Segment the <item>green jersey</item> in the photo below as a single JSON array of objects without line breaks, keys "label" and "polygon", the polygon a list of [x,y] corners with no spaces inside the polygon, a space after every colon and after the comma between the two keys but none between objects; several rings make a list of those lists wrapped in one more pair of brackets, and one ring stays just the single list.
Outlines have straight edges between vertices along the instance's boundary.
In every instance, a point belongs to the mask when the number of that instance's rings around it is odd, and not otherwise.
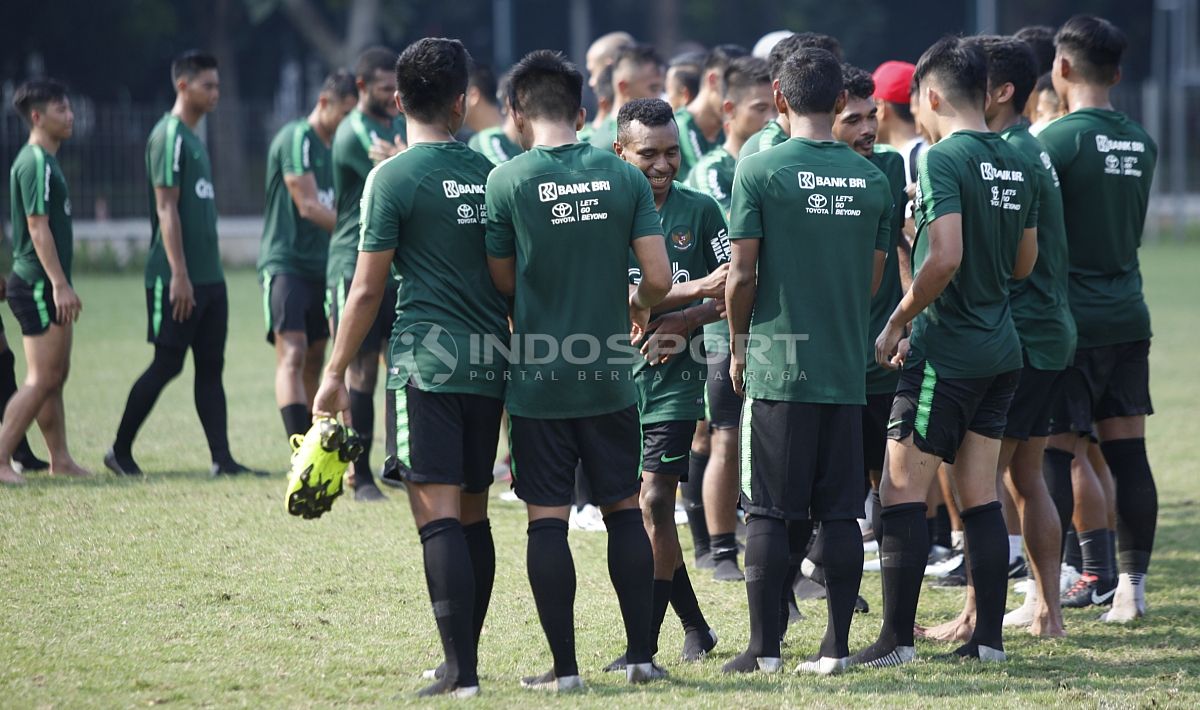
[{"label": "green jersey", "polygon": [[905,189],[907,183],[904,172],[904,161],[898,152],[877,145],[869,161],[881,171],[887,179],[893,206],[890,216],[890,228],[883,273],[879,288],[871,299],[867,346],[866,392],[871,395],[894,393],[899,379],[899,372],[881,367],[876,361],[874,355],[874,341],[882,331],[903,296],[897,252],[904,220],[904,206],[907,201]]},{"label": "green jersey", "polygon": [[61,267],[70,283],[73,252],[73,235],[69,194],[65,176],[55,156],[36,144],[26,144],[17,154],[10,171],[10,200],[12,225],[13,255],[12,269],[21,279],[32,285],[47,277],[36,251],[28,227],[28,217],[46,216]]},{"label": "green jersey", "polygon": [[752,136],[743,146],[738,156],[738,162],[749,156],[785,142],[789,137],[777,120],[772,120],[767,122],[764,128]]},{"label": "green jersey", "polygon": [[147,289],[169,281],[172,275],[158,219],[154,188],[179,188],[178,211],[184,255],[190,281],[195,285],[223,283],[224,277],[219,251],[215,197],[211,166],[206,146],[180,118],[168,113],[156,124],[149,137],[145,157],[149,186],[149,201],[152,239],[145,269],[145,282]]},{"label": "green jersey", "polygon": [[663,235],[648,180],[638,169],[611,154],[584,143],[552,147],[539,146],[492,170],[487,181],[487,253],[495,258],[515,258],[516,280],[513,308],[512,356],[508,370],[507,408],[512,415],[549,419],[586,417],[617,411],[635,404],[637,396],[630,369],[642,356],[628,344],[629,329],[627,275],[630,244],[637,238]]},{"label": "green jersey", "polygon": [[373,167],[369,152],[376,139],[386,142],[393,142],[398,132],[396,123],[383,123],[355,107],[340,124],[335,134],[332,147],[333,181],[337,218],[329,244],[326,278],[330,285],[335,285],[343,279],[352,277],[357,257],[357,249],[360,233],[360,206],[366,177]]},{"label": "green jersey", "polygon": [[394,250],[393,264],[402,281],[396,306],[396,317],[389,353],[389,389],[400,389],[410,381],[421,390],[454,393],[467,393],[501,398],[504,387],[504,359],[495,355],[508,344],[507,305],[494,287],[488,270],[484,245],[486,218],[484,188],[492,163],[460,142],[419,143],[379,164],[368,174],[362,204],[362,226],[359,250],[367,252]]},{"label": "green jersey", "polygon": [[318,281],[324,281],[329,247],[329,232],[301,216],[286,184],[285,177],[309,174],[314,176],[319,201],[326,208],[333,210],[334,194],[330,148],[305,118],[287,124],[276,135],[269,148],[266,177],[266,208],[263,233],[257,267],[261,274],[291,274]]},{"label": "green jersey", "polygon": [[1078,347],[1087,348],[1144,340],[1151,337],[1150,317],[1144,298],[1138,255],[1157,158],[1157,146],[1141,126],[1117,111],[1091,108],[1073,111],[1046,126],[1038,136],[1059,175],[1069,253],[1069,302],[1078,330]]},{"label": "green jersey", "polygon": [[510,139],[500,126],[485,129],[474,134],[469,139],[468,146],[488,158],[493,165],[499,165],[524,152],[523,148],[518,144]]},{"label": "green jersey", "polygon": [[616,139],[617,129],[616,115],[614,111],[614,114],[605,119],[598,127],[594,127],[588,138],[588,142],[594,147],[615,154],[614,143]]},{"label": "green jersey", "polygon": [[1024,229],[1037,227],[1037,181],[1029,174],[1026,158],[996,133],[958,130],[922,152],[918,160],[918,182],[915,215],[917,231],[913,263],[917,275],[929,254],[929,231],[931,222],[950,213],[962,215],[962,256],[960,266],[943,292],[915,319],[910,340],[911,352],[905,367],[916,367],[923,358],[933,362],[940,376],[952,378],[983,378],[1022,368],[1021,344],[1012,317],[1009,299],[1009,284]]},{"label": "green jersey", "polygon": [[[659,213],[672,270],[672,283],[677,284],[704,277],[730,258],[725,214],[712,198],[675,182]],[[687,336],[689,348],[660,365],[651,365],[641,358],[634,366],[635,382],[637,386],[639,410],[642,424],[672,421],[701,419],[704,415],[703,397],[707,366],[702,357],[698,359],[700,341],[696,339],[703,331],[698,327]],[[639,264],[630,249],[629,264],[629,281],[636,286],[642,279]],[[676,311],[696,305],[697,301],[679,306]]]},{"label": "green jersey", "polygon": [[[728,215],[731,203],[732,187],[737,160],[723,146],[719,146],[702,157],[687,176],[686,185],[713,197],[719,204],[725,215]],[[727,353],[729,348],[729,335],[728,320],[722,319],[705,326],[705,344],[710,353]]]},{"label": "green jersey", "polygon": [[867,341],[875,251],[885,251],[892,238],[892,198],[888,180],[877,168],[842,142],[795,138],[745,160],[738,167],[734,184],[729,239],[760,239],[756,296],[747,341],[745,379],[747,396],[754,399],[835,404],[865,404],[865,345]]},{"label": "green jersey", "polygon": [[1073,360],[1076,338],[1076,327],[1070,311],[1068,297],[1068,250],[1059,179],[1051,159],[1039,141],[1031,135],[1028,124],[1021,122],[1001,132],[1001,136],[1025,156],[1029,164],[1029,172],[1038,182],[1037,224],[1038,256],[1033,271],[1028,278],[1010,283],[1010,296],[1013,319],[1030,365],[1036,369],[1057,371],[1066,368]]},{"label": "green jersey", "polygon": [[[702,158],[718,147],[724,144],[725,140],[724,132],[720,129],[712,141],[708,140],[698,126],[691,112],[685,106],[675,111],[675,118],[679,131],[681,157],[680,174],[688,175]],[[728,209],[727,203],[724,208]]]},{"label": "green jersey", "polygon": [[581,143],[589,143],[594,132],[593,124],[590,121],[585,124],[583,128],[577,132],[577,140]]}]

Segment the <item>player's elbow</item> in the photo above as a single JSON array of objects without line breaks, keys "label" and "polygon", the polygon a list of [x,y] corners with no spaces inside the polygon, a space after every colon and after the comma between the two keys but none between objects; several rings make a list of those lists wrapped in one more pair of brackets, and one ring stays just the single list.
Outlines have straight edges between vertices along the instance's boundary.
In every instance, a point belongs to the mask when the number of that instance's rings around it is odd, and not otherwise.
[{"label": "player's elbow", "polygon": [[644,303],[656,304],[662,301],[670,291],[671,283],[671,275],[669,270],[665,265],[660,268],[644,269],[642,273],[642,279],[638,288]]},{"label": "player's elbow", "polygon": [[1039,252],[1035,241],[1029,249],[1023,249],[1018,253],[1018,257],[1014,266],[1012,277],[1018,280],[1027,278],[1032,272],[1036,264],[1038,253]]}]

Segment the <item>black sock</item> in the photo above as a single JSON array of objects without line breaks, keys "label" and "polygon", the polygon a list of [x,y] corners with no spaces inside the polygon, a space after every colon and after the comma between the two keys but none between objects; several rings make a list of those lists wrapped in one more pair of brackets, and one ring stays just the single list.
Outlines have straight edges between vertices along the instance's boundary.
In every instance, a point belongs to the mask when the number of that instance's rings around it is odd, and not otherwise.
[{"label": "black sock", "polygon": [[1083,568],[1082,557],[1082,549],[1079,543],[1078,533],[1073,527],[1069,527],[1067,531],[1064,535],[1064,545],[1063,562],[1081,572]]},{"label": "black sock", "polygon": [[1083,531],[1077,533],[1081,552],[1083,573],[1094,575],[1106,582],[1110,582],[1114,576],[1114,571],[1111,565],[1111,539],[1109,530],[1105,528],[1098,528],[1094,530]]},{"label": "black sock", "polygon": [[736,559],[738,555],[738,545],[735,532],[731,532],[711,535],[711,544],[712,559],[715,561],[730,559]]},{"label": "black sock", "polygon": [[301,403],[293,403],[280,408],[281,416],[289,443],[292,436],[306,434],[311,425],[311,415],[306,405]]},{"label": "black sock", "polygon": [[855,520],[822,521],[820,538],[823,554],[828,621],[826,632],[820,648],[820,655],[833,658],[843,658],[849,655],[848,637],[861,583],[863,563],[863,552],[861,532]]},{"label": "black sock", "polygon": [[1007,531],[1000,502],[993,502],[961,511],[967,548],[969,552],[968,558],[977,607],[976,622],[971,641],[1002,651],[1002,625],[1005,609],[1008,579],[1008,550]]},{"label": "black sock", "polygon": [[397,419],[396,404],[397,390],[385,387],[385,457],[393,457],[397,456]]},{"label": "black sock", "polygon": [[676,568],[672,582],[670,603],[686,631],[699,630],[707,630],[709,626],[701,610],[685,565],[681,564]]},{"label": "black sock", "polygon": [[666,612],[671,600],[673,580],[654,579],[652,590],[652,622],[650,638],[650,651],[652,656],[658,652],[658,642]]},{"label": "black sock", "polygon": [[937,506],[935,517],[936,522],[934,543],[946,548],[952,548],[951,525],[948,508],[944,503]]},{"label": "black sock", "polygon": [[931,550],[934,543],[935,545],[937,538],[937,519],[936,512],[933,516],[928,515],[928,511],[927,509],[926,525],[928,537],[930,541],[930,548]]},{"label": "black sock", "polygon": [[530,522],[528,528],[527,557],[528,575],[540,622],[551,650],[554,661],[555,677],[578,675],[575,647],[573,608],[576,590],[576,574],[567,537],[568,527],[567,522],[556,518],[544,518]]},{"label": "black sock", "polygon": [[[18,389],[15,374],[15,356],[11,349],[7,349],[0,353],[0,419],[2,419],[8,402]],[[30,447],[26,436],[22,435],[14,451],[13,459],[21,463],[29,462],[36,457]]]},{"label": "black sock", "polygon": [[705,469],[709,459],[708,455],[698,453],[693,450],[690,454],[689,462],[688,481],[680,484],[689,526],[693,542],[695,555],[698,557],[710,551],[710,538],[707,526],[702,493]]},{"label": "black sock", "polygon": [[745,576],[749,607],[750,627],[750,638],[748,649],[755,657],[780,658],[780,602],[785,575],[787,570],[788,550],[787,525],[784,520],[754,515],[747,518],[747,543],[745,559]]},{"label": "black sock", "polygon": [[186,350],[156,346],[153,359],[150,365],[135,382],[132,387],[118,428],[113,446],[114,453],[121,459],[128,459],[131,455],[131,449],[135,436],[147,417],[165,386],[180,373],[183,367]]},{"label": "black sock", "polygon": [[1145,450],[1145,440],[1141,438],[1110,441],[1100,444],[1103,454],[1113,474],[1116,490],[1116,503],[1118,518],[1118,535],[1120,554],[1120,571],[1133,574],[1145,574],[1148,569],[1156,532],[1158,505],[1157,491]]},{"label": "black sock", "polygon": [[362,453],[354,463],[355,486],[374,485],[374,479],[370,464],[370,452],[374,428],[374,405],[372,393],[350,388],[349,393],[350,414],[353,421],[353,427],[361,439],[363,447]]},{"label": "black sock", "polygon": [[194,399],[195,407],[203,429],[213,462],[224,465],[232,465],[233,461],[228,441],[227,406],[222,376],[224,360],[223,346],[221,350],[206,348],[202,350],[194,350]]},{"label": "black sock", "polygon": [[465,537],[473,571],[475,594],[473,610],[474,632],[477,645],[484,624],[489,606],[494,582],[496,563],[494,543],[489,520],[485,519],[463,527]]},{"label": "black sock", "polygon": [[920,502],[885,506],[881,512],[883,535],[880,541],[880,553],[883,593],[884,617],[879,642],[889,646],[914,646],[913,629],[929,547],[927,527],[925,523],[926,503]]},{"label": "black sock", "polygon": [[630,664],[651,662],[652,656],[650,646],[653,617],[653,554],[639,508],[618,510],[603,517],[608,533],[607,555],[610,578],[617,595],[627,638],[626,661]]},{"label": "black sock", "polygon": [[870,511],[871,519],[871,526],[877,545],[880,540],[882,533],[882,521],[881,517],[882,511],[882,504],[880,494],[878,488],[872,488],[870,492],[871,502]]},{"label": "black sock", "polygon": [[[1107,548],[1110,552],[1108,569],[1112,570],[1115,574],[1120,569],[1118,563],[1118,531],[1111,529],[1107,529],[1109,540]],[[1148,557],[1146,561],[1148,567]],[[1146,572],[1143,570],[1142,575]]]},{"label": "black sock", "polygon": [[823,547],[819,542],[822,535],[820,524],[813,520],[803,519],[787,521],[788,534],[789,559],[794,560],[797,565],[806,557],[815,565],[823,565]]},{"label": "black sock", "polygon": [[1069,452],[1053,448],[1046,448],[1043,458],[1043,468],[1045,481],[1059,518],[1061,529],[1065,533],[1070,527],[1074,509],[1074,496],[1071,475],[1071,464],[1075,455]]},{"label": "black sock", "polygon": [[472,613],[474,596],[474,582],[471,567],[460,562],[469,554],[461,523],[453,518],[442,518],[430,522],[420,528],[419,533],[423,548],[425,573],[432,606],[444,652],[447,678],[457,678],[458,685],[466,687],[478,685],[475,640],[473,633]]}]

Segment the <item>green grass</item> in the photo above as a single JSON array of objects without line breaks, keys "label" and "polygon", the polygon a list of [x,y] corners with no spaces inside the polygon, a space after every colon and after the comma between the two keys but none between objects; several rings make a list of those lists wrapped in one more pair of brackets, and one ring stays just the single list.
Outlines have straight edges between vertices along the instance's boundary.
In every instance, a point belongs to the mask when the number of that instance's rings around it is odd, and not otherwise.
[{"label": "green grass", "polygon": [[[105,473],[85,482],[34,476],[27,487],[0,492],[0,707],[218,706],[288,707],[402,704],[422,685],[416,671],[437,664],[439,652],[422,576],[420,548],[402,495],[372,508],[342,501],[320,522],[299,521],[284,514],[281,479],[209,481],[205,443],[193,410],[190,370],[167,390],[139,439],[135,454],[150,473],[144,481],[117,480]],[[1148,593],[1151,617],[1123,629],[1097,623],[1094,612],[1067,612],[1069,639],[1043,642],[1015,632],[1006,639],[1011,663],[979,669],[933,659],[944,648],[922,643],[923,662],[904,668],[815,679],[786,674],[770,678],[727,678],[718,666],[746,644],[745,589],[695,574],[696,593],[722,640],[713,657],[698,665],[680,665],[678,628],[669,618],[661,652],[673,679],[638,690],[598,670],[622,649],[619,617],[606,573],[604,534],[572,534],[579,581],[577,612],[579,658],[589,690],[571,698],[531,697],[516,687],[519,674],[543,671],[550,663],[524,575],[525,527],[521,507],[496,500],[492,509],[500,571],[481,649],[483,703],[499,705],[819,707],[832,706],[1197,706],[1200,702],[1200,574],[1200,517],[1194,484],[1200,477],[1195,422],[1200,420],[1200,381],[1190,357],[1199,350],[1200,246],[1148,247],[1143,257],[1156,334],[1152,359],[1156,415],[1150,419],[1149,446],[1160,492],[1159,538]],[[140,276],[85,276],[77,284],[85,304],[66,398],[72,449],[81,462],[99,469],[132,381],[149,360]],[[259,292],[250,272],[230,276],[232,311],[226,374],[233,451],[248,464],[282,472],[288,458],[272,394],[273,352],[263,343]],[[824,603],[805,602],[806,620],[792,628],[785,653],[790,664],[814,651],[823,627]],[[873,611],[855,621],[851,647],[865,646],[879,629],[879,576],[868,574],[862,587]],[[961,603],[960,593],[925,589],[919,616],[924,623],[949,619]]]}]

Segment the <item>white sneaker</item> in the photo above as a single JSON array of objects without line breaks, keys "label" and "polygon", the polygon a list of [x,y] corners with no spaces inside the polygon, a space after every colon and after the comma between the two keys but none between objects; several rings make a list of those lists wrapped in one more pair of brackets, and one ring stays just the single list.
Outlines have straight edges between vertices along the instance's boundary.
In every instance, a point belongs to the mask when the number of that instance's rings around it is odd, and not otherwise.
[{"label": "white sneaker", "polygon": [[520,499],[517,495],[514,490],[508,490],[499,494],[499,500],[506,502],[520,502]]},{"label": "white sneaker", "polygon": [[577,690],[581,690],[584,686],[582,678],[578,675],[555,677],[552,670],[542,675],[522,678],[521,685],[525,689],[549,692],[565,692]]},{"label": "white sneaker", "polygon": [[1144,575],[1133,575],[1126,573],[1121,573],[1118,578],[1118,582],[1111,609],[1100,616],[1099,621],[1114,623],[1126,623],[1145,616],[1146,606],[1144,594]]},{"label": "white sneaker", "polygon": [[569,523],[570,529],[591,532],[606,532],[606,527],[603,521],[603,516],[600,510],[596,506],[589,504],[580,508],[572,507],[570,512]]},{"label": "white sneaker", "polygon": [[639,684],[667,678],[667,672],[659,666],[651,661],[647,663],[629,664],[626,667],[627,681],[631,684]]},{"label": "white sneaker", "polygon": [[982,662],[1005,662],[1007,658],[1004,651],[983,645],[978,645],[979,660]]},{"label": "white sneaker", "polygon": [[679,526],[688,525],[688,520],[687,513],[682,503],[676,501],[674,512],[674,520],[676,525]]},{"label": "white sneaker", "polygon": [[1062,562],[1060,574],[1060,596],[1064,594],[1074,586],[1081,576],[1080,572],[1073,567]]},{"label": "white sneaker", "polygon": [[1031,585],[1029,588],[1022,605],[1016,609],[1005,614],[1003,621],[1003,626],[1015,626],[1026,627],[1032,624],[1034,617],[1035,608],[1039,600],[1039,594],[1036,585]]},{"label": "white sneaker", "polygon": [[881,560],[877,558],[869,560],[865,560],[863,566],[863,572],[881,572]]},{"label": "white sneaker", "polygon": [[795,672],[800,673],[809,673],[823,675],[831,675],[839,673],[849,667],[849,657],[837,658],[820,656],[816,658],[802,662],[796,667]]}]

